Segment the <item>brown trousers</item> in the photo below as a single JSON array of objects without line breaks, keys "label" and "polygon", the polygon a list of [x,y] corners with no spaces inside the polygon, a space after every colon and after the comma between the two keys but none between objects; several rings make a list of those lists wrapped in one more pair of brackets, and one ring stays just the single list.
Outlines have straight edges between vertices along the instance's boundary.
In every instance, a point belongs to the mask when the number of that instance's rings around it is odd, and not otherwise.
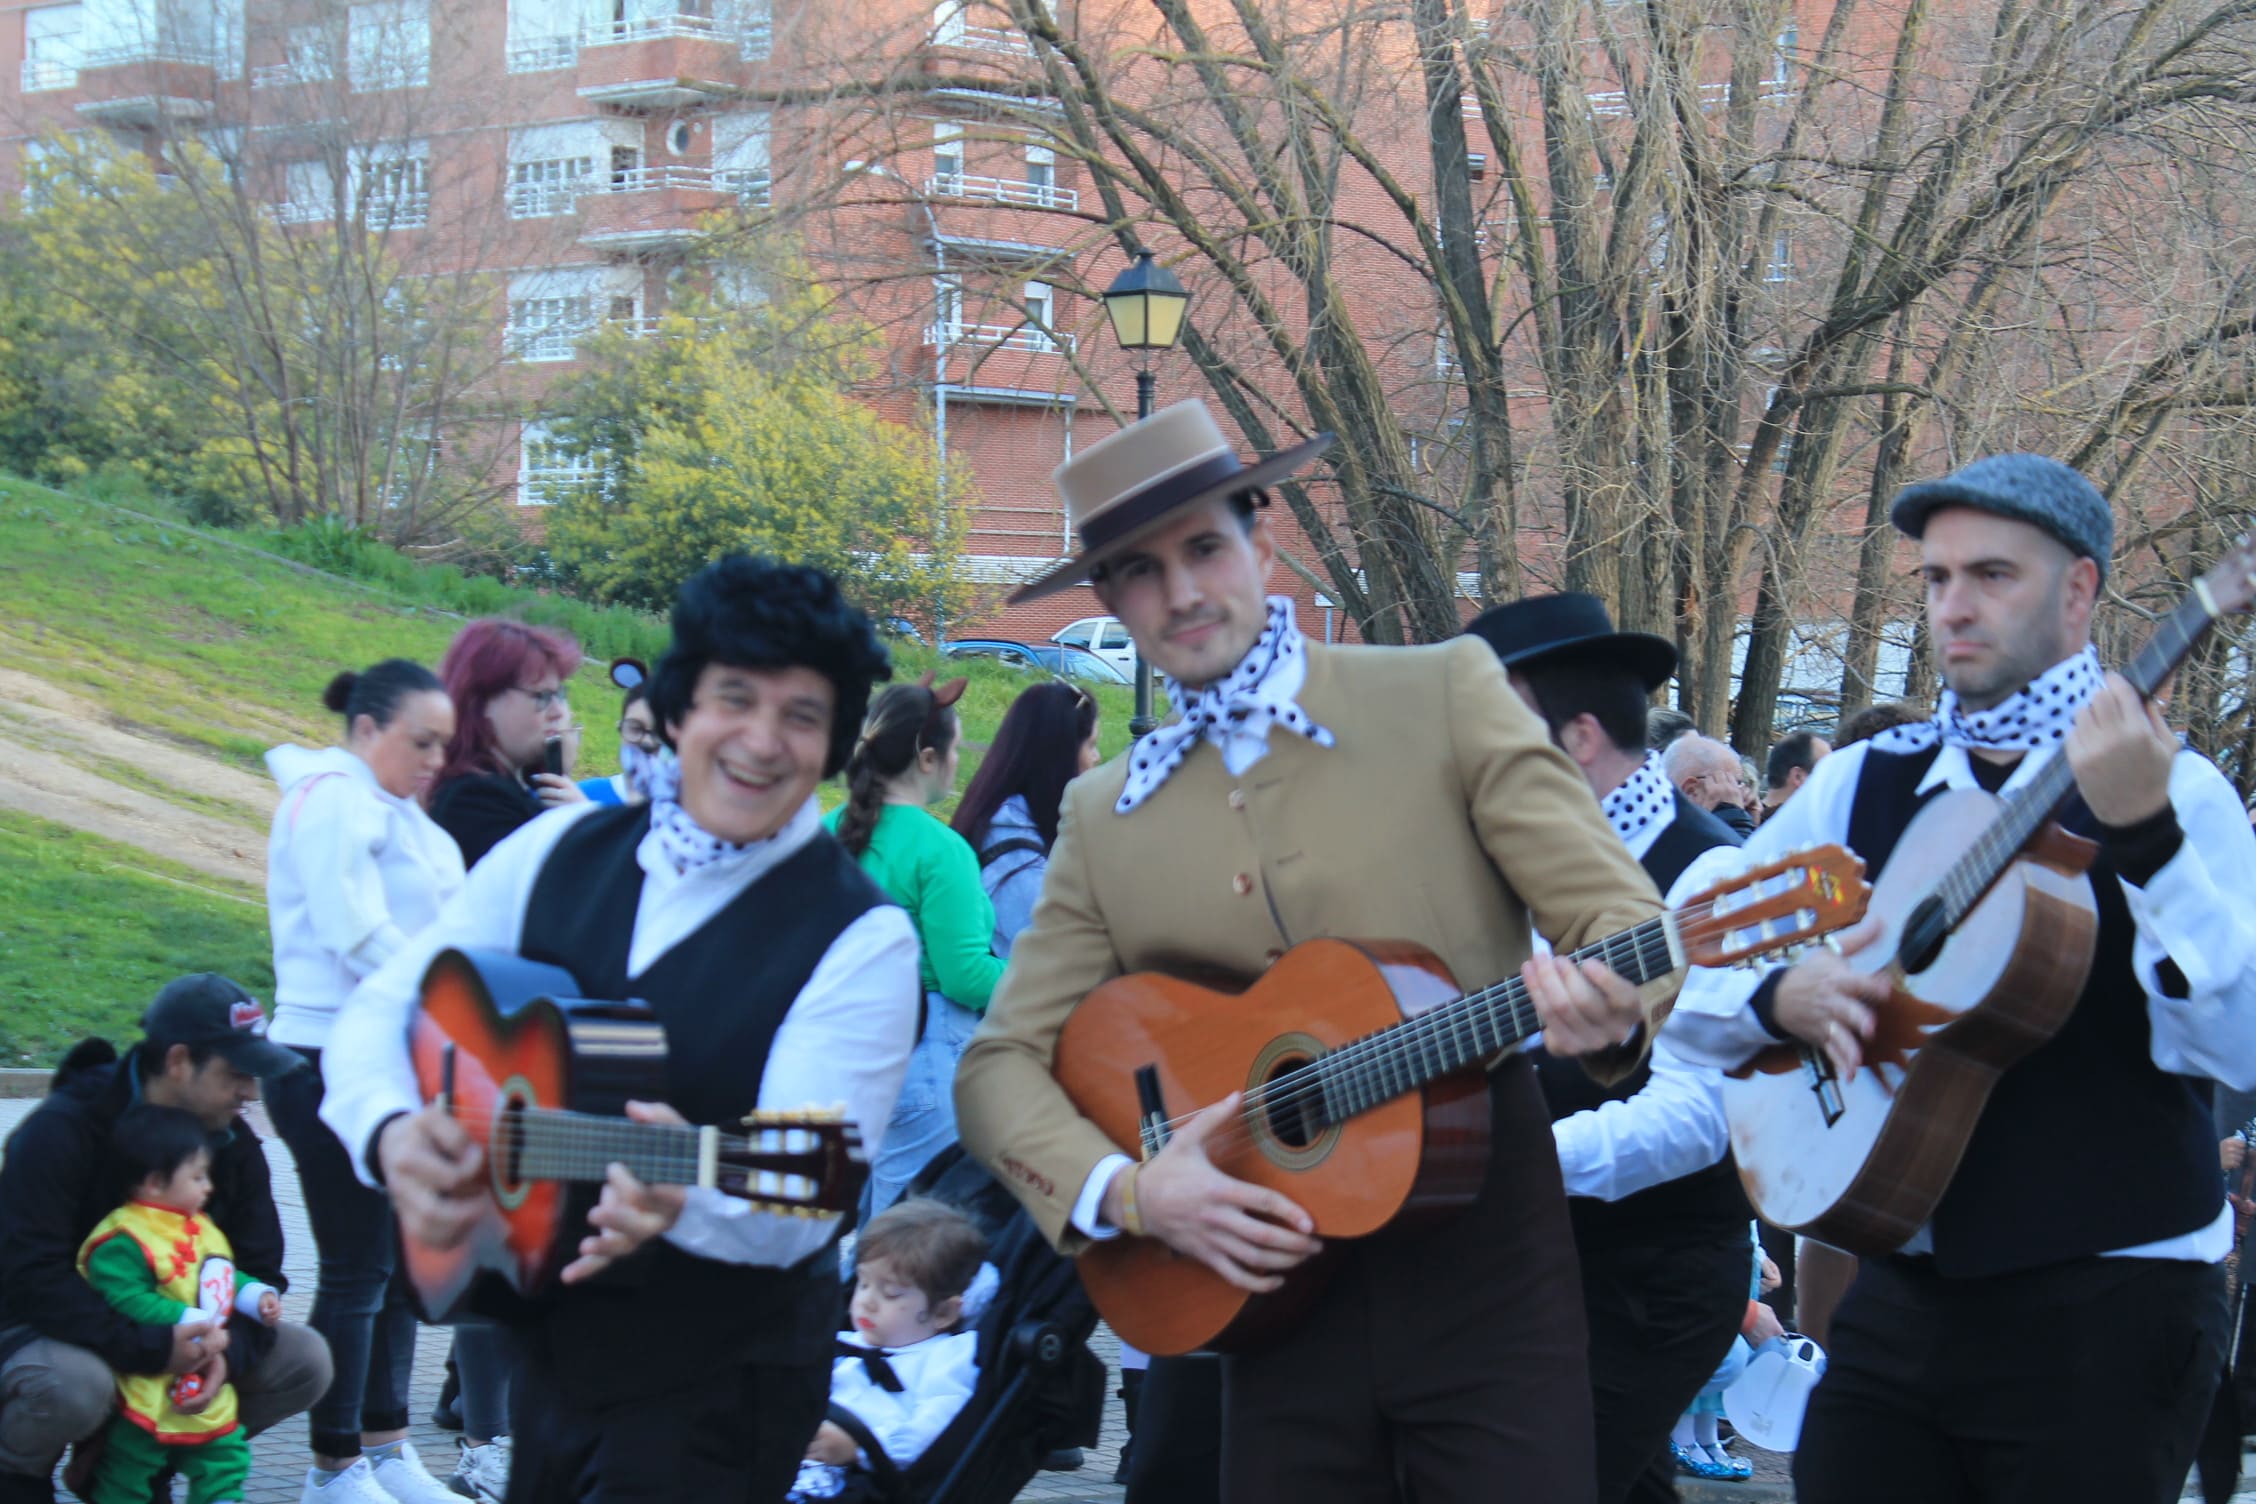
[{"label": "brown trousers", "polygon": [[1479,1201],[1442,1221],[1391,1227],[1345,1248],[1321,1297],[1289,1336],[1260,1352],[1224,1359],[1223,1497],[1230,1504],[1435,1504],[1496,1497],[1587,1504],[1595,1498],[1593,1431],[1585,1322],[1577,1265],[1549,1120],[1530,1068],[1517,1058],[1498,1069],[1491,1081],[1493,1127],[1489,1173]]}]

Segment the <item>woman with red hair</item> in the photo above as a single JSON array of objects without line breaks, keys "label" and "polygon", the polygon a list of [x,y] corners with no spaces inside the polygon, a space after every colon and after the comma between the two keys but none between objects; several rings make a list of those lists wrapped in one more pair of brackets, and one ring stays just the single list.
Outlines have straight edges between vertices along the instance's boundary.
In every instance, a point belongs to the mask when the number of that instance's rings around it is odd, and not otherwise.
[{"label": "woman with red hair", "polygon": [[440,665],[440,678],[456,709],[456,728],[430,798],[431,817],[457,840],[465,866],[472,867],[494,846],[545,809],[585,799],[571,778],[543,772],[546,739],[554,735],[575,740],[565,684],[581,663],[581,649],[568,635],[506,619],[486,618],[472,622],[453,639]]}]

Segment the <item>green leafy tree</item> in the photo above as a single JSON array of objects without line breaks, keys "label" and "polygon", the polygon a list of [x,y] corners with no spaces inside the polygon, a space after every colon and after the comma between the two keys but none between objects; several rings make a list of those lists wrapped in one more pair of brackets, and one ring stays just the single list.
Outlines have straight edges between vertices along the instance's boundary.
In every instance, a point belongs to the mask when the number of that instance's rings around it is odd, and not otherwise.
[{"label": "green leafy tree", "polygon": [[589,462],[596,477],[557,505],[547,527],[548,552],[565,575],[598,599],[660,609],[690,573],[724,552],[743,549],[824,567],[871,613],[933,625],[962,618],[975,604],[975,589],[959,574],[964,488],[941,466],[930,434],[879,417],[853,390],[872,373],[879,346],[871,330],[835,321],[820,294],[811,290],[753,307],[727,306],[685,295],[647,337],[607,331],[590,343],[588,370],[552,394],[545,416],[555,453]]}]

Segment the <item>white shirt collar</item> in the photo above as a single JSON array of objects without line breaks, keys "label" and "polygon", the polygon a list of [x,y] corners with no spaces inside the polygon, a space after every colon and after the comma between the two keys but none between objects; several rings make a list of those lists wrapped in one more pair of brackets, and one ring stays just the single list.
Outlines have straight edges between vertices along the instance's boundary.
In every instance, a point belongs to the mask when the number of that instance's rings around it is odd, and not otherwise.
[{"label": "white shirt collar", "polygon": [[819,802],[811,795],[775,834],[685,875],[676,871],[655,828],[645,834],[637,849],[637,860],[647,876],[664,884],[693,881],[725,883],[740,890],[797,852],[821,830]]},{"label": "white shirt collar", "polygon": [[[1924,794],[1939,786],[1955,789],[1978,788],[1982,786],[1972,770],[1969,751],[1962,746],[1946,744],[1941,747],[1915,789],[1916,794]],[[2062,750],[2057,746],[2024,753],[1998,791],[2002,794],[2013,792],[2033,778],[2042,766]]]}]

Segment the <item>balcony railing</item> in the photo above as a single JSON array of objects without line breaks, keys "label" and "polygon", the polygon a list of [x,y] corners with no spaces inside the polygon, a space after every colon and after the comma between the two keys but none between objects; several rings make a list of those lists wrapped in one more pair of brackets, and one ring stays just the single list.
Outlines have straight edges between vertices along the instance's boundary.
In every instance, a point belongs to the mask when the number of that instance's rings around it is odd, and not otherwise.
[{"label": "balcony railing", "polygon": [[173,64],[216,68],[222,64],[222,56],[216,49],[173,43],[145,41],[94,50],[85,54],[80,65],[83,70],[146,64]]},{"label": "balcony railing", "polygon": [[506,60],[507,71],[514,74],[557,70],[573,66],[577,59],[578,39],[569,33],[512,43],[507,49]]},{"label": "balcony railing", "polygon": [[1075,210],[1078,206],[1077,190],[1049,185],[958,174],[941,174],[927,179],[924,190],[927,197],[984,200],[1021,206]]},{"label": "balcony railing", "polygon": [[504,332],[505,351],[512,358],[523,361],[563,361],[575,358],[578,342],[591,331],[586,327],[578,325],[538,325],[526,327],[508,326]]},{"label": "balcony railing", "polygon": [[767,169],[716,169],[713,174],[715,186],[723,191],[734,194],[741,204],[749,208],[766,208],[770,206],[772,195],[772,177]]},{"label": "balcony railing", "polygon": [[404,194],[393,197],[369,200],[365,208],[366,224],[372,229],[424,228],[429,222],[430,194],[424,191]]},{"label": "balcony railing", "polygon": [[1033,56],[1032,41],[1024,33],[1009,29],[963,25],[947,28],[938,38],[942,44],[969,50],[1012,56]]},{"label": "balcony railing", "polygon": [[714,191],[718,188],[714,171],[709,168],[679,165],[641,167],[611,174],[609,180],[609,191],[616,193],[680,189]]},{"label": "balcony railing", "polygon": [[925,332],[925,345],[944,350],[960,345],[979,345],[1037,353],[1073,353],[1075,337],[1069,333],[1054,334],[1027,324],[1006,326],[944,322],[928,326]]},{"label": "balcony railing", "polygon": [[592,173],[575,178],[549,182],[510,184],[506,195],[509,215],[514,221],[556,217],[572,213],[581,195],[598,191],[598,180]]},{"label": "balcony railing", "polygon": [[681,14],[632,18],[591,23],[584,27],[580,35],[581,46],[593,46],[674,38],[723,38],[729,34],[728,29],[711,17]]},{"label": "balcony railing", "polygon": [[308,83],[331,81],[335,70],[326,64],[308,59],[298,59],[277,63],[260,65],[252,69],[250,83],[254,90],[279,88]]},{"label": "balcony railing", "polygon": [[49,58],[27,57],[22,64],[21,77],[21,89],[26,92],[72,88],[77,82],[78,68],[76,64]]},{"label": "balcony railing", "polygon": [[273,205],[272,212],[276,221],[284,225],[332,222],[335,216],[335,205],[329,202],[287,200]]}]

